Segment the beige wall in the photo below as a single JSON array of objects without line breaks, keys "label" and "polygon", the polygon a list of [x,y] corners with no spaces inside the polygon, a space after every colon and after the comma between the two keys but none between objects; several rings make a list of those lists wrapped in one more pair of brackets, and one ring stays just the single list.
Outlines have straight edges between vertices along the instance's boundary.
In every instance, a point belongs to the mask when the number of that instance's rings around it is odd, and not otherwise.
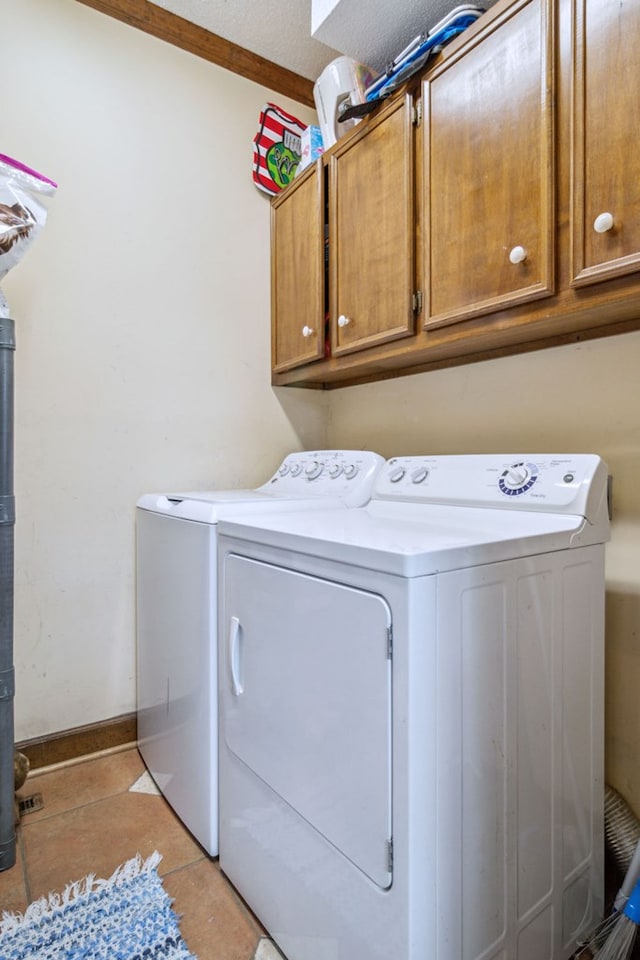
[{"label": "beige wall", "polygon": [[594,452],[605,458],[614,479],[614,515],[611,540],[607,548],[606,676],[606,748],[608,781],[619,789],[640,817],[640,332],[611,338],[336,391],[330,395],[328,440],[331,446],[358,444],[377,450],[386,457],[402,454],[496,452]]},{"label": "beige wall", "polygon": [[134,504],[139,494],[153,490],[252,485],[266,479],[287,450],[324,445],[326,430],[325,398],[317,393],[290,391],[281,400],[271,388],[269,369],[269,201],[251,182],[252,144],[262,104],[271,99],[307,121],[313,113],[263,88],[98,13],[72,0],[15,0],[2,6],[3,74],[11,79],[3,94],[0,149],[60,182],[44,232],[2,286],[16,321],[16,587],[15,592],[16,738],[29,738],[118,715],[134,709]]},{"label": "beige wall", "polygon": [[640,333],[329,393],[269,387],[269,205],[250,182],[251,146],[261,105],[271,98],[304,120],[312,114],[296,104],[69,0],[17,0],[3,7],[3,74],[14,78],[3,101],[1,150],[35,166],[61,183],[45,230],[25,260],[2,284],[17,322],[16,389],[16,733],[19,740],[117,715],[134,709],[133,505],[138,494],[154,489],[259,483],[288,449],[322,445],[368,447],[383,454],[502,451],[595,451],[607,460],[614,478],[615,518],[607,558],[607,775],[640,813],[640,653]]}]

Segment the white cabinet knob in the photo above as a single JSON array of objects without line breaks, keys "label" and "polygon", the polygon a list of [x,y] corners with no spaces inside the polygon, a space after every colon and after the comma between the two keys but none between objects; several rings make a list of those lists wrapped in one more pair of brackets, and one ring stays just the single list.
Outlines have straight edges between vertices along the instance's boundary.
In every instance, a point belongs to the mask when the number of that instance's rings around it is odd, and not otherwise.
[{"label": "white cabinet knob", "polygon": [[609,212],[604,212],[595,218],[593,225],[594,231],[601,234],[609,231],[613,228],[614,222],[613,215]]},{"label": "white cabinet knob", "polygon": [[313,335],[314,334],[314,330],[306,324],[302,329],[302,333],[303,337],[307,338]]},{"label": "white cabinet knob", "polygon": [[337,322],[339,327],[343,327],[347,326],[351,322],[349,317],[348,317],[344,315],[340,315]]},{"label": "white cabinet knob", "polygon": [[527,250],[522,246],[516,246],[510,251],[509,258],[510,262],[515,265],[516,264],[522,263],[526,260],[527,256]]}]

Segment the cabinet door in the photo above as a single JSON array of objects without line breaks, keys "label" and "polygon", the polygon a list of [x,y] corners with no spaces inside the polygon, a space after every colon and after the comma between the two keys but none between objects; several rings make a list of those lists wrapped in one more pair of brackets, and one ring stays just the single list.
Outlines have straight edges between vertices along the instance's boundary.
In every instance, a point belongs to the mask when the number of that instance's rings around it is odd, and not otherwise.
[{"label": "cabinet door", "polygon": [[553,0],[518,0],[430,75],[423,85],[424,123],[424,155],[426,327],[443,325],[549,295],[554,292],[555,230],[554,203],[553,45],[554,35]]},{"label": "cabinet door", "polygon": [[329,207],[330,316],[333,354],[339,355],[412,334],[415,326],[412,300],[414,291],[414,153],[411,97],[407,96],[382,113],[379,119],[367,121],[344,143],[339,143],[330,160]]},{"label": "cabinet door", "polygon": [[574,148],[572,170],[573,226],[572,275],[574,285],[582,285],[640,270],[640,159],[634,137],[640,127],[640,3],[617,0],[573,0],[573,142]]},{"label": "cabinet door", "polygon": [[315,360],[324,356],[325,333],[324,256],[324,176],[320,161],[272,201],[271,222],[271,305],[272,327],[272,369],[277,373]]}]

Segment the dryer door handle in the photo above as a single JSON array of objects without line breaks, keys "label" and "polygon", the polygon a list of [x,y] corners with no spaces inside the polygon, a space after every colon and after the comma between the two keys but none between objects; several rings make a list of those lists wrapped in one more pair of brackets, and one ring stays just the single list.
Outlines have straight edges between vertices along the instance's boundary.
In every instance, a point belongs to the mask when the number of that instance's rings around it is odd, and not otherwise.
[{"label": "dryer door handle", "polygon": [[231,679],[233,692],[235,696],[240,696],[243,692],[243,686],[240,679],[241,629],[241,625],[238,617],[232,616],[230,622],[228,648]]}]

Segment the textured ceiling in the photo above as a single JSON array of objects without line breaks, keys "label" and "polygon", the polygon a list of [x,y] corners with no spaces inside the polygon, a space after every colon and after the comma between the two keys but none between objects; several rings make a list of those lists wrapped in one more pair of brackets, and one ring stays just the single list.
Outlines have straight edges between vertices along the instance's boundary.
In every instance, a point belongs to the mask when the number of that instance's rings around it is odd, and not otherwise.
[{"label": "textured ceiling", "polygon": [[192,22],[268,60],[314,81],[330,61],[341,54],[311,37],[311,0],[254,0],[152,0],[155,4]]},{"label": "textured ceiling", "polygon": [[[460,0],[344,0],[327,4],[333,9],[316,30],[317,40],[311,36],[312,0],[218,0],[152,0],[155,4],[307,79],[315,80],[330,61],[343,53],[351,56],[378,72],[416,35],[431,27],[445,14],[459,5]],[[486,8],[496,0],[475,0]]]}]

